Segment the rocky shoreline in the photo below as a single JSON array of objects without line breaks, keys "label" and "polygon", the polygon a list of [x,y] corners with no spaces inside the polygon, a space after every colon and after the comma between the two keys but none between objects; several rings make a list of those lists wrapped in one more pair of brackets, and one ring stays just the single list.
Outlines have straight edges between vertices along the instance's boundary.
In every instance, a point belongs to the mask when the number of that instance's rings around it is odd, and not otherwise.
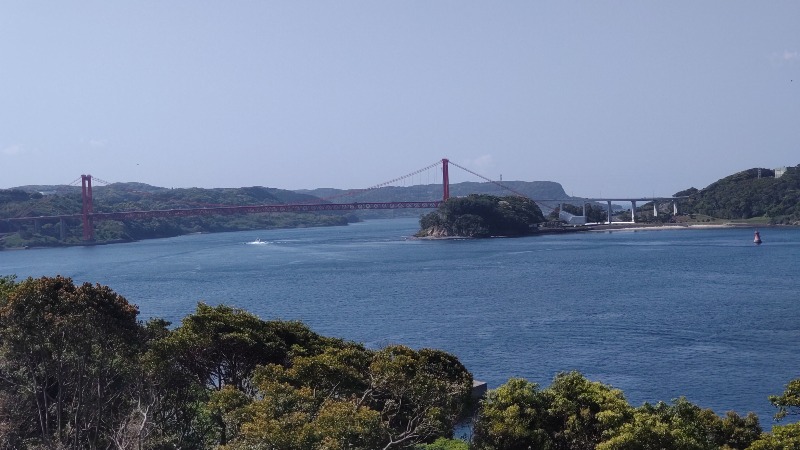
[{"label": "rocky shoreline", "polygon": [[[696,224],[679,223],[667,224],[632,223],[627,221],[626,223],[599,224],[593,224],[578,226],[568,226],[555,228],[542,228],[529,234],[514,237],[534,236],[548,234],[556,234],[580,232],[625,232],[679,230],[724,229],[728,228],[757,229],[787,227],[797,227],[790,225],[752,224],[740,223]],[[476,237],[447,235],[446,230],[429,229],[420,231],[412,237],[413,239],[436,240],[444,240],[481,239]],[[505,238],[513,236],[492,236],[489,238]]]}]

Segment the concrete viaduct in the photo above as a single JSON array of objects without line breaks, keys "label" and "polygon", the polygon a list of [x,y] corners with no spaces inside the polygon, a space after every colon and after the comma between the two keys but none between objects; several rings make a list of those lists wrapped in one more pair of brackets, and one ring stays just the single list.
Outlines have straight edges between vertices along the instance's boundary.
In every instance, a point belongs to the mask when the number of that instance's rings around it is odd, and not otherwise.
[{"label": "concrete viaduct", "polygon": [[[631,222],[636,223],[636,208],[637,202],[653,202],[654,216],[658,216],[658,207],[659,203],[672,203],[673,207],[673,214],[677,216],[678,212],[677,201],[689,197],[636,197],[634,198],[593,198],[560,200],[542,200],[549,202],[558,202],[560,206],[559,218],[573,224],[582,224],[586,222],[586,205],[589,203],[601,203],[605,202],[607,205],[607,223],[612,224],[612,202],[631,202]],[[573,215],[564,212],[563,204],[574,204],[577,202],[582,202],[582,217]],[[582,219],[582,223],[576,223],[575,219]]]}]

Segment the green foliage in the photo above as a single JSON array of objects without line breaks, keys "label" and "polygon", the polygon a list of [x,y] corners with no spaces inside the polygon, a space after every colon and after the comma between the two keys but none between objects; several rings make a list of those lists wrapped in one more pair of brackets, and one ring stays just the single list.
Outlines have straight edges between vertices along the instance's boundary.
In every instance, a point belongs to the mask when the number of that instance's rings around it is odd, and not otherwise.
[{"label": "green foliage", "polygon": [[[94,186],[94,212],[139,211],[289,203],[320,202],[312,196],[272,188],[256,187],[213,189],[173,189],[159,188],[138,183],[116,183],[106,186]],[[96,242],[107,242],[172,237],[190,233],[205,232],[235,231],[306,226],[339,226],[358,219],[341,213],[275,213],[152,218],[120,221],[98,221],[94,224]],[[44,216],[55,216],[80,213],[82,206],[79,188],[68,188],[60,192],[44,196],[37,192],[30,193],[20,190],[0,190],[0,218]],[[81,220],[66,219],[63,240],[58,218],[47,220],[41,219],[36,227],[33,222],[10,223],[0,220],[0,248],[31,247],[77,244],[82,242]]]},{"label": "green foliage", "polygon": [[558,448],[569,449],[592,448],[610,433],[632,418],[633,410],[624,397],[621,391],[598,382],[589,381],[578,372],[558,374],[552,384],[543,392],[548,396],[549,404],[547,410],[548,421],[552,438]]},{"label": "green foliage", "polygon": [[71,448],[94,448],[111,446],[119,431],[116,427],[129,413],[134,393],[130,389],[138,374],[137,356],[143,344],[141,330],[136,321],[137,309],[107,287],[87,283],[76,287],[70,278],[54,278],[26,279],[9,290],[5,288],[4,302],[0,308],[0,366],[3,408],[6,445],[10,447],[21,446],[25,442],[67,446]]},{"label": "green foliage", "polygon": [[417,446],[417,450],[469,450],[469,443],[462,440],[454,439],[440,438],[430,444]]},{"label": "green foliage", "polygon": [[554,444],[549,434],[546,410],[548,403],[547,397],[535,384],[519,378],[512,378],[505,384],[487,393],[481,404],[478,418],[474,426],[473,444],[477,450],[497,450],[534,448],[546,450],[554,448]]},{"label": "green foliage", "polygon": [[[427,201],[442,198],[442,186],[439,182],[434,184],[405,186],[388,186],[378,189],[361,191],[354,195],[354,191],[348,191],[330,188],[319,188],[311,190],[301,190],[302,193],[320,198],[341,198],[346,195],[354,201],[363,202],[410,201]],[[559,183],[548,181],[504,181],[503,185],[529,198],[560,199],[566,199],[570,198]],[[461,182],[450,184],[450,197],[464,197],[472,194],[489,195],[501,197],[509,194],[509,190],[496,184],[488,182]]]},{"label": "green foliage", "polygon": [[8,295],[16,285],[16,275],[5,275],[0,277],[0,307],[4,306],[7,300]]},{"label": "green foliage", "polygon": [[[793,423],[786,425],[779,425],[773,426],[771,433],[765,433],[748,448],[750,450],[800,450],[800,423]],[[775,416],[775,420],[782,420],[788,416],[800,414],[800,379],[794,379],[789,381],[781,395],[769,396],[770,402],[779,409]]]},{"label": "green foliage", "polygon": [[760,436],[761,430],[757,417],[751,413],[743,418],[732,412],[727,413],[726,418],[721,418],[709,409],[703,409],[690,403],[684,398],[680,398],[672,404],[659,403],[655,405],[646,404],[636,409],[632,421],[623,424],[613,432],[611,438],[597,446],[597,450],[644,450],[654,448],[661,448],[695,450],[732,449],[745,449]]},{"label": "green foliage", "polygon": [[770,402],[779,410],[775,415],[775,420],[782,420],[788,415],[796,415],[800,414],[800,379],[793,379],[787,384],[783,393],[778,396],[769,396]]},{"label": "green foliage", "polygon": [[159,427],[160,442],[180,447],[222,445],[229,449],[271,448],[292,449],[322,448],[363,449],[383,448],[387,445],[406,446],[449,434],[468,402],[472,380],[471,376],[456,358],[443,352],[426,349],[416,351],[403,347],[390,347],[377,351],[370,351],[355,343],[319,336],[299,322],[264,321],[244,311],[221,305],[214,307],[200,303],[195,313],[185,318],[175,331],[165,332],[164,323],[148,323],[147,332],[155,339],[148,352],[152,376],[157,379],[158,415],[168,419]]},{"label": "green foliage", "polygon": [[472,376],[455,357],[439,350],[423,349],[417,352],[403,346],[390,346],[376,352],[369,368],[369,387],[366,393],[367,404],[380,412],[389,434],[389,442],[412,444],[449,434],[468,404],[472,385]]},{"label": "green foliage", "polygon": [[243,391],[255,366],[282,361],[287,351],[283,343],[270,331],[267,323],[245,311],[221,305],[213,307],[200,302],[195,313],[185,318],[180,326],[164,340],[160,344],[165,355],[169,355],[181,370],[192,375],[202,385],[219,391],[228,384]]},{"label": "green foliage", "polygon": [[327,348],[319,354],[295,357],[286,365],[272,364],[256,369],[253,380],[257,393],[251,403],[238,411],[238,433],[227,446],[232,449],[268,448],[297,449],[315,448],[346,449],[404,448],[449,434],[467,403],[472,381],[471,376],[455,358],[443,352],[426,349],[416,351],[398,345],[373,352],[351,343]]},{"label": "green foliage", "polygon": [[536,203],[529,199],[515,196],[507,197],[500,197],[473,194],[466,197],[454,197],[449,199],[441,205],[437,211],[426,215],[421,218],[420,223],[422,230],[418,235],[443,236],[485,237],[492,236],[517,236],[529,234],[536,231],[538,224],[544,222],[544,216]]},{"label": "green foliage", "polygon": [[521,379],[512,379],[504,385],[488,393],[481,406],[474,433],[475,448],[485,450],[525,449],[529,448],[578,450],[583,449],[614,450],[684,449],[688,450],[743,449],[759,438],[761,431],[757,417],[751,414],[743,418],[730,411],[723,419],[710,410],[697,407],[682,398],[669,405],[661,403],[654,406],[647,404],[635,409],[628,404],[621,391],[600,383],[587,380],[577,372],[559,374],[548,388],[541,390],[534,384]]},{"label": "green foliage", "polygon": [[[163,319],[138,324],[136,308],[105,286],[87,284],[77,286],[67,277],[16,280],[13,276],[0,276],[0,449],[85,448],[192,449],[291,449],[370,450],[379,449],[456,450],[468,448],[467,443],[451,439],[453,428],[469,406],[473,377],[453,355],[433,349],[414,350],[398,344],[374,351],[354,342],[320,336],[299,322],[265,321],[241,309],[201,304],[174,329]],[[682,399],[632,409],[619,390],[571,372],[558,374],[547,389],[517,378],[487,393],[474,420],[472,448],[482,450],[550,449],[554,450],[745,449],[800,449],[800,425],[777,426],[763,435],[756,415],[739,416],[731,411],[722,417]],[[800,380],[791,380],[782,395],[770,397],[782,417],[796,412],[800,402]]]},{"label": "green foliage", "polygon": [[771,433],[762,435],[759,439],[753,442],[747,449],[750,450],[800,450],[800,423],[793,423],[793,424],[773,426]]},{"label": "green foliage", "polygon": [[383,433],[383,426],[378,412],[366,407],[358,405],[354,400],[343,400],[316,396],[314,391],[306,387],[296,387],[284,382],[274,380],[267,376],[261,376],[256,379],[260,398],[240,411],[244,420],[241,424],[239,433],[226,448],[231,450],[242,449],[273,449],[302,450],[314,448],[370,450],[382,447]]},{"label": "green foliage", "polygon": [[17,189],[0,189],[0,204],[4,203],[15,202],[22,202],[34,199],[40,199],[43,195],[39,193],[29,193],[25,191]]},{"label": "green foliage", "polygon": [[681,202],[678,207],[685,213],[705,214],[710,216],[727,219],[748,219],[756,217],[769,217],[773,223],[800,223],[800,166],[788,168],[787,172],[779,178],[774,178],[774,171],[768,169],[751,169],[723,178],[699,191],[694,188],[677,193],[676,196],[690,195],[690,199]]},{"label": "green foliage", "polygon": [[593,448],[613,430],[630,420],[634,412],[624,398],[622,392],[600,383],[589,381],[576,372],[558,374],[550,387],[540,391],[536,385],[520,379],[513,379],[497,389],[489,392],[482,403],[475,431],[476,448],[489,450],[537,448],[550,449],[578,449]]}]

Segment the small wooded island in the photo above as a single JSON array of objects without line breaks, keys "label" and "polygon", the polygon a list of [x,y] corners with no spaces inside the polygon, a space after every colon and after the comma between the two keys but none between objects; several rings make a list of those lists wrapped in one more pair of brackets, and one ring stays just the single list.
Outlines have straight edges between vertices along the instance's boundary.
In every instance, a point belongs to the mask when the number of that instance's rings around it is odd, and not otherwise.
[{"label": "small wooded island", "polygon": [[474,194],[464,197],[449,198],[434,212],[424,215],[420,220],[421,229],[415,236],[420,237],[481,237],[502,236],[506,237],[530,235],[539,232],[539,225],[545,222],[545,218],[539,206],[531,199],[518,196],[501,197],[483,194]]}]

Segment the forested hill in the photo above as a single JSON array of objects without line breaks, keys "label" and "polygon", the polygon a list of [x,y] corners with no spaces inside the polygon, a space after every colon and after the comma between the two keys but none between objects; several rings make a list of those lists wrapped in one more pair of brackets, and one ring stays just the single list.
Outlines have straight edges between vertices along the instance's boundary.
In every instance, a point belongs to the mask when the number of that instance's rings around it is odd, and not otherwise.
[{"label": "forested hill", "polygon": [[[105,186],[93,186],[94,212],[105,212],[155,210],[297,203],[320,203],[319,199],[310,195],[280,189],[261,187],[203,189],[199,188],[175,189],[156,187],[140,183],[116,183]],[[81,242],[82,236],[80,220],[67,221],[66,239],[61,239],[61,231],[58,222],[27,223],[23,222],[12,224],[1,219],[8,218],[79,214],[82,208],[81,188],[69,186],[26,186],[0,191],[0,248],[61,245]],[[197,232],[236,231],[255,229],[306,226],[344,225],[358,218],[338,213],[313,214],[282,213],[218,216],[173,217],[120,222],[108,220],[95,223],[96,241],[103,242],[168,237]]]},{"label": "forested hill", "polygon": [[538,205],[532,200],[517,196],[511,196],[501,197],[483,194],[472,194],[465,197],[452,197],[440,205],[437,210],[424,216],[420,219],[421,230],[416,235],[420,237],[463,237],[522,236],[535,233],[540,225],[545,219]]},{"label": "forested hill", "polygon": [[[165,204],[170,208],[227,205],[225,206],[258,204],[318,202],[320,200],[313,196],[292,191],[258,186],[237,188],[168,188],[153,186],[143,183],[130,182],[126,183],[113,183],[106,186],[96,184],[93,188],[93,196],[96,211],[101,207],[113,208],[110,211],[123,210],[138,210],[161,209],[158,205]],[[39,193],[76,198],[80,202],[81,186],[70,186],[28,185],[5,191],[21,191],[35,195]],[[65,213],[61,210],[58,214]]]},{"label": "forested hill", "polygon": [[737,220],[764,217],[771,223],[800,225],[800,166],[789,167],[781,177],[775,179],[775,171],[770,169],[761,169],[755,168],[743,171],[718,180],[702,190],[692,188],[676,193],[675,196],[690,196],[684,203],[683,211],[725,219]]}]

